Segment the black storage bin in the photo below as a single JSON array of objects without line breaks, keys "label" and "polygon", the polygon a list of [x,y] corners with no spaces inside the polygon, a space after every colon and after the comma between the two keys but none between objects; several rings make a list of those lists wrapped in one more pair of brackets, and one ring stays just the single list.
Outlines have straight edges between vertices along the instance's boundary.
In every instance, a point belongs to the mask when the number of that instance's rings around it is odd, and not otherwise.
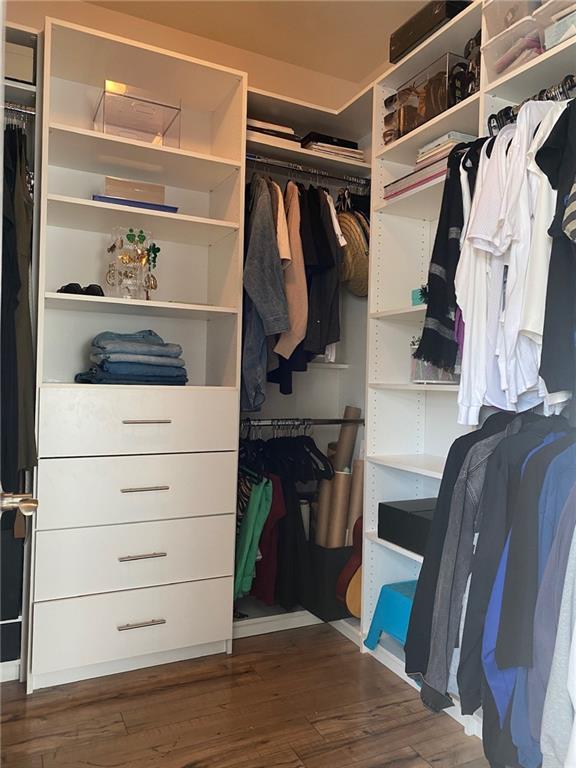
[{"label": "black storage bin", "polygon": [[346,618],[350,616],[345,604],[339,601],[336,596],[336,586],[339,575],[352,555],[353,547],[329,548],[322,547],[309,541],[309,576],[302,585],[300,602],[303,607],[324,621],[328,622]]},{"label": "black storage bin", "polygon": [[20,659],[21,641],[21,621],[0,625],[0,662],[11,661]]},{"label": "black storage bin", "polygon": [[428,498],[393,502],[380,503],[378,513],[378,534],[380,538],[395,544],[417,554],[424,555],[426,545],[437,500],[436,498]]},{"label": "black storage bin", "polygon": [[16,511],[10,510],[2,513],[0,527],[0,620],[16,619],[20,614],[22,609],[23,568],[24,552],[24,539],[15,539],[13,531]]}]

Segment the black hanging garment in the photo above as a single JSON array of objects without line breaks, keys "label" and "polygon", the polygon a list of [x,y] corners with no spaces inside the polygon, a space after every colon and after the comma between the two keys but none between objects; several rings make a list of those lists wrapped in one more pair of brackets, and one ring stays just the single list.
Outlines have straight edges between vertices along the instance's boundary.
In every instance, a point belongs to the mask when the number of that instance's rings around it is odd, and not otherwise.
[{"label": "black hanging garment", "polygon": [[6,492],[19,492],[18,459],[18,391],[17,368],[16,313],[18,303],[18,297],[21,286],[18,267],[16,217],[14,200],[18,159],[18,148],[19,132],[11,128],[4,131],[3,225],[2,246],[2,289],[0,323],[0,404],[0,445],[2,489]]},{"label": "black hanging garment", "polygon": [[440,213],[428,276],[427,296],[428,304],[422,337],[418,348],[414,356],[443,369],[453,369],[457,359],[458,345],[455,335],[455,322],[456,302],[454,282],[460,254],[460,240],[464,219],[464,214],[460,176],[460,163],[470,145],[459,144],[451,152],[448,158],[447,172]]}]

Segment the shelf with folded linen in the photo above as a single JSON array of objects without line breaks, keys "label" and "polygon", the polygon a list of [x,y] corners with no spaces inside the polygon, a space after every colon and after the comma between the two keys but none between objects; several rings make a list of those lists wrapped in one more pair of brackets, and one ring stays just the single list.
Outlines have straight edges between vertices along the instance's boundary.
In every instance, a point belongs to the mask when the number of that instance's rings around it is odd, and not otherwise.
[{"label": "shelf with folded linen", "polygon": [[[109,301],[103,297],[97,300],[93,297],[70,297],[57,294],[47,298],[44,309],[44,336],[47,350],[41,361],[43,383],[112,383],[108,377],[100,378],[100,371],[77,380],[77,374],[87,372],[103,361],[95,358],[94,339],[104,332],[115,334],[154,333],[165,342],[179,345],[184,366],[180,362],[169,368],[185,368],[187,381],[183,381],[182,372],[174,370],[169,373],[180,383],[195,386],[237,387],[238,365],[236,343],[238,324],[237,314],[221,312],[187,311],[164,312],[165,306],[155,307],[163,312],[150,313],[147,307],[132,307],[123,302],[114,310],[110,305],[107,312],[102,312],[102,303]],[[146,369],[134,369],[135,373],[149,374],[147,380],[133,381],[129,375],[125,381],[117,380],[116,384],[133,383],[169,385],[174,382],[164,380],[166,372]],[[105,363],[148,363],[144,361],[114,359]],[[122,374],[128,374],[131,370],[122,368]],[[158,360],[153,365],[163,365]]]}]

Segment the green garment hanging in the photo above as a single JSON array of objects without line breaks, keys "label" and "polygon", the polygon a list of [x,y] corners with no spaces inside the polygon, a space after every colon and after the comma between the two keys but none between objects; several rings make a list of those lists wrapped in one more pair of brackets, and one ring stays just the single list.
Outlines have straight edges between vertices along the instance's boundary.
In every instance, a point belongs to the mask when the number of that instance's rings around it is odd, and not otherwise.
[{"label": "green garment hanging", "polygon": [[251,589],[254,576],[259,543],[263,528],[270,512],[272,500],[272,484],[269,479],[265,479],[253,486],[246,512],[242,521],[236,545],[236,562],[234,588],[234,599],[249,593]]}]

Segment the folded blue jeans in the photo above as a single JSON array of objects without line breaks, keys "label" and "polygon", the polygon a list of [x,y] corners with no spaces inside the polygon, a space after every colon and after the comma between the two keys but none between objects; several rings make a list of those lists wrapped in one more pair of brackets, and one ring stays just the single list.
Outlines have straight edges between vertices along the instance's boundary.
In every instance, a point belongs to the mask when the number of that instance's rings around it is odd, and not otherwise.
[{"label": "folded blue jeans", "polygon": [[91,343],[93,347],[110,353],[115,352],[126,354],[149,354],[157,356],[180,357],[183,351],[179,344],[165,343],[159,335],[149,330],[128,334],[121,334],[108,331],[98,334]]},{"label": "folded blue jeans", "polygon": [[153,376],[161,378],[186,378],[186,369],[182,367],[149,365],[145,363],[117,362],[110,362],[105,360],[98,366],[102,371],[113,374],[117,376]]},{"label": "folded blue jeans", "polygon": [[75,383],[98,384],[130,384],[174,386],[182,386],[186,384],[188,380],[186,376],[182,377],[143,376],[121,376],[108,373],[95,366],[87,371],[75,375]]},{"label": "folded blue jeans", "polygon": [[91,350],[90,361],[100,365],[103,361],[114,362],[123,362],[142,363],[160,366],[170,366],[182,368],[185,367],[185,361],[181,358],[175,358],[166,356],[146,354],[132,354],[120,352],[109,352],[93,347]]}]

